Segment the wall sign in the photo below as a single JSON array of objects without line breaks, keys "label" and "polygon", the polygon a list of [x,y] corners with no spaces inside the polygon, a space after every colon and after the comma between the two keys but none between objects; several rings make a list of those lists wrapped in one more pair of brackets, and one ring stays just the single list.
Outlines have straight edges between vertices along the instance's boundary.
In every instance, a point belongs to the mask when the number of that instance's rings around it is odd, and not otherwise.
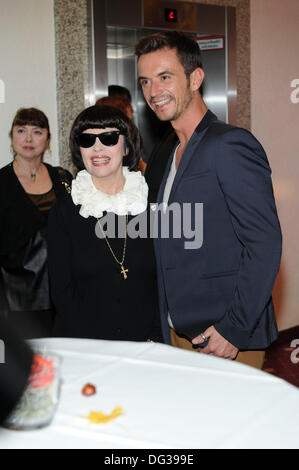
[{"label": "wall sign", "polygon": [[216,35],[218,36],[208,36],[202,37],[198,36],[196,39],[201,51],[221,50],[224,49],[224,36],[220,36]]}]

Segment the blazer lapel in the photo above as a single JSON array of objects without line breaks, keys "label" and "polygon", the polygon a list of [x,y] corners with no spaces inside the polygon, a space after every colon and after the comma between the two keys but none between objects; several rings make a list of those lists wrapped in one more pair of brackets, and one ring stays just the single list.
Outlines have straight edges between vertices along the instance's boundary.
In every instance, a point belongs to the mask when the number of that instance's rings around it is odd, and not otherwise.
[{"label": "blazer lapel", "polygon": [[168,160],[164,173],[160,186],[157,197],[157,203],[161,203],[163,200],[163,196],[165,188],[171,165],[173,160],[173,156],[175,151],[175,149],[178,144],[176,143],[174,148]]},{"label": "blazer lapel", "polygon": [[[212,121],[217,120],[217,118],[212,112],[208,110],[198,125],[191,137],[183,154],[179,165],[177,171],[172,187],[169,198],[169,204],[172,198],[175,193],[176,188],[186,169],[196,153],[198,153],[198,145],[204,136],[209,126]],[[169,168],[167,173],[168,175]]]}]

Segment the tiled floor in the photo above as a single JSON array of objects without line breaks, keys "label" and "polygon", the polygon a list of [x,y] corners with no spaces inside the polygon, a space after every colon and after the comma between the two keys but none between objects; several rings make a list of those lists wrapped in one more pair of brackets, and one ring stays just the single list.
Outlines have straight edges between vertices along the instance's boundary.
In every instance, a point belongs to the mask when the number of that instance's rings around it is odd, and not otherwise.
[{"label": "tiled floor", "polygon": [[298,387],[299,387],[299,326],[290,329],[281,331],[277,340],[267,349],[264,363],[263,370],[276,376],[280,377]]}]

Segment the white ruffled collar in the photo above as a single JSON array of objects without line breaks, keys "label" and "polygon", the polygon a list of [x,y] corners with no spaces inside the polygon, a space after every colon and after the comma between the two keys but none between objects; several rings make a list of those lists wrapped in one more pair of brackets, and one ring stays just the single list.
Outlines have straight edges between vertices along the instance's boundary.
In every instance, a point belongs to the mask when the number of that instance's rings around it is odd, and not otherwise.
[{"label": "white ruffled collar", "polygon": [[119,193],[111,195],[105,193],[95,187],[92,181],[91,175],[85,170],[80,171],[72,182],[71,196],[75,205],[81,205],[79,213],[85,218],[92,216],[98,218],[102,217],[103,212],[112,212],[118,215],[125,215],[127,214],[136,215],[145,211],[147,206],[148,187],[145,179],[140,172],[129,171],[127,167],[123,167],[123,174],[126,180],[123,188]]}]

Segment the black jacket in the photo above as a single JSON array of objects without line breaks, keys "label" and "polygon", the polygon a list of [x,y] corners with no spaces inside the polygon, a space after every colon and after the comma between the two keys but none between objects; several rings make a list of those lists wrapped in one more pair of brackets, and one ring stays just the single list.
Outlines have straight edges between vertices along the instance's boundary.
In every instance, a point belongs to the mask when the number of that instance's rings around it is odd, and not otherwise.
[{"label": "black jacket", "polygon": [[[121,268],[114,259],[104,239],[97,238],[95,231],[97,220],[93,217],[84,218],[79,213],[80,206],[75,205],[70,196],[57,201],[49,217],[48,236],[49,269],[51,292],[56,311],[56,317],[53,336],[92,338],[115,340],[145,341],[149,339],[161,341],[160,321],[159,317],[154,253],[152,238],[127,238],[124,267],[128,269],[126,280],[121,273]],[[108,239],[118,260],[122,258],[124,238]]]},{"label": "black jacket", "polygon": [[[26,193],[15,174],[11,163],[0,170],[0,314],[9,311],[31,311],[46,310],[51,308],[48,285],[47,260],[46,231],[47,219],[35,205]],[[46,164],[53,186],[56,198],[64,197],[67,193],[64,182],[71,183],[72,175],[61,168]]]},{"label": "black jacket", "polygon": [[[187,236],[155,239],[163,333],[165,341],[169,343],[168,311],[176,331],[192,339],[213,325],[222,336],[241,350],[266,349],[277,337],[277,328],[271,294],[280,263],[281,253],[281,231],[274,200],[269,163],[262,147],[250,132],[218,121],[216,116],[208,111],[195,130],[183,154],[172,186],[168,204],[176,203],[182,210],[188,203],[192,210],[193,223],[192,228],[198,243],[191,244]],[[170,158],[163,178],[157,200],[161,203],[171,163]],[[203,218],[194,219],[196,204],[202,204]]]}]

